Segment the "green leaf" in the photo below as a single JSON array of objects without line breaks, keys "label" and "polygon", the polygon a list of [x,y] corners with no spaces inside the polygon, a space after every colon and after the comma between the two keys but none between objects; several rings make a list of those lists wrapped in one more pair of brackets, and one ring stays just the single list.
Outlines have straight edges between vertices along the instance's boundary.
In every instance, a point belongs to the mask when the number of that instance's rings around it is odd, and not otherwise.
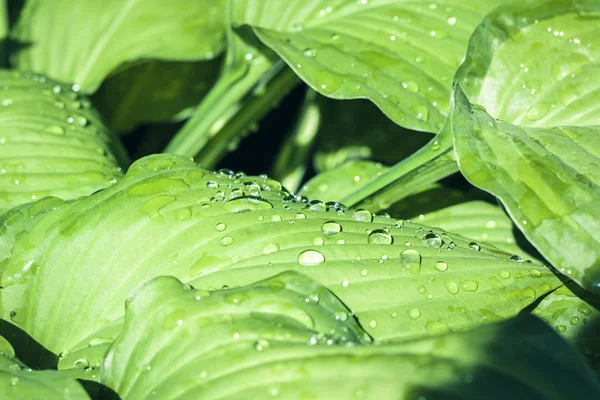
[{"label": "green leaf", "polygon": [[327,96],[338,99],[368,98],[396,123],[407,128],[438,133],[444,121],[448,110],[452,78],[465,52],[470,34],[490,10],[501,4],[503,0],[483,1],[431,1],[426,4],[407,0],[368,1],[360,0],[317,0],[308,2],[303,0],[284,1],[274,0],[233,0],[233,23],[253,25],[259,38],[280,55],[300,77],[314,89]]},{"label": "green leaf", "polygon": [[320,199],[324,201],[338,201],[371,179],[389,169],[387,167],[375,162],[369,161],[351,160],[330,170],[320,173],[304,184],[299,194],[310,199]]},{"label": "green leaf", "polygon": [[[204,289],[243,286],[288,270],[300,271],[326,286],[355,312],[361,324],[374,338],[418,337],[450,330],[462,330],[494,320],[512,317],[540,296],[562,284],[550,271],[538,264],[525,265],[508,259],[512,255],[459,236],[404,221],[372,216],[368,211],[344,212],[339,205],[295,200],[279,183],[266,177],[254,178],[224,171],[215,173],[199,168],[187,158],[157,154],[137,161],[118,183],[94,195],[69,202],[48,199],[11,210],[0,219],[4,232],[0,246],[0,265],[3,317],[22,329],[53,353],[64,355],[112,337],[104,331],[123,316],[123,301],[133,289],[150,278],[167,274]],[[534,277],[528,273],[530,269],[538,269]]]},{"label": "green leaf", "polygon": [[192,115],[194,109],[210,89],[216,80],[222,64],[222,59],[218,58],[210,61],[184,62],[154,60],[135,64],[118,73],[107,78],[94,96],[94,103],[104,117],[112,131],[118,133],[125,133],[144,123],[172,121],[177,121],[185,119]]},{"label": "green leaf", "polygon": [[[124,400],[143,399],[154,396],[164,399],[185,398],[262,398],[278,396],[288,399],[374,398],[379,399],[414,399],[418,398],[457,399],[490,398],[490,393],[500,393],[508,398],[538,399],[573,398],[591,398],[600,393],[600,386],[580,355],[540,321],[529,316],[499,324],[479,328],[468,332],[394,344],[372,345],[360,338],[361,334],[352,318],[333,295],[301,275],[288,273],[245,287],[211,292],[192,290],[171,278],[159,277],[144,286],[127,302],[126,320],[123,331],[107,355],[102,368],[103,381],[118,392]],[[315,301],[315,289],[319,294],[319,302]]]},{"label": "green leaf", "polygon": [[60,81],[76,85],[88,93],[93,93],[110,72],[125,62],[146,58],[173,60],[196,60],[211,59],[224,49],[225,41],[224,0],[205,2],[190,2],[186,0],[175,0],[167,3],[159,0],[108,0],[101,2],[93,0],[80,0],[75,3],[69,0],[58,0],[50,2],[42,0],[28,0],[11,37],[27,46],[14,56],[13,63],[19,68],[42,73]]},{"label": "green leaf", "polygon": [[[458,87],[455,93],[456,108],[452,116],[455,148],[461,171],[472,184],[499,197],[518,227],[545,258],[559,270],[589,290],[600,291],[600,205],[597,200],[600,195],[600,179],[596,169],[600,163],[599,120],[595,111],[600,103],[600,50],[597,32],[600,28],[600,19],[592,13],[600,11],[600,5],[596,2],[553,0],[524,2],[514,7],[500,8],[490,15],[474,33],[465,62],[457,74],[457,79],[467,96]],[[510,85],[498,85],[502,81],[511,81]],[[485,106],[487,110],[474,106],[470,103]]]},{"label": "green leaf", "polygon": [[0,213],[17,205],[35,200],[49,195],[67,199],[75,198],[106,188],[122,176],[117,157],[122,165],[125,161],[124,152],[103,124],[99,116],[91,106],[89,100],[68,88],[38,75],[5,70],[0,70],[0,81],[4,88],[1,99],[0,122],[2,129],[0,133]]},{"label": "green leaf", "polygon": [[595,167],[599,163],[600,153],[599,129],[595,127],[574,127],[534,128],[522,127],[495,120],[479,107],[472,107],[458,87],[456,93],[456,109],[453,115],[456,152],[458,156],[460,169],[471,183],[499,197],[507,209],[513,220],[542,255],[558,269],[588,289],[600,290],[600,205],[597,200],[600,195],[600,180]]},{"label": "green leaf", "polygon": [[[521,126],[536,127],[551,127],[569,125],[587,126],[600,124],[596,111],[600,100],[600,51],[599,42],[600,18],[590,14],[600,9],[596,1],[552,0],[530,0],[497,9],[487,17],[473,35],[466,58],[457,74],[456,79],[472,103],[484,106],[490,115],[505,122]],[[585,2],[590,5],[583,8]]]},{"label": "green leaf", "polygon": [[90,398],[82,386],[73,378],[63,372],[53,371],[34,371],[28,368],[15,358],[15,354],[10,344],[4,337],[0,336],[0,398],[8,400],[13,399],[38,399],[61,400],[81,400]]},{"label": "green leaf", "polygon": [[440,227],[445,230],[479,241],[485,242],[514,255],[521,258],[538,261],[535,256],[528,254],[517,243],[517,238],[513,232],[514,226],[511,220],[501,207],[479,200],[464,202],[432,212],[415,216],[414,220],[430,226]]},{"label": "green leaf", "polygon": [[542,300],[532,313],[542,319],[552,327],[562,336],[570,342],[576,345],[588,359],[598,375],[600,371],[600,315],[598,299],[594,296],[581,293],[581,289],[573,288],[574,285],[565,285],[554,291]]}]

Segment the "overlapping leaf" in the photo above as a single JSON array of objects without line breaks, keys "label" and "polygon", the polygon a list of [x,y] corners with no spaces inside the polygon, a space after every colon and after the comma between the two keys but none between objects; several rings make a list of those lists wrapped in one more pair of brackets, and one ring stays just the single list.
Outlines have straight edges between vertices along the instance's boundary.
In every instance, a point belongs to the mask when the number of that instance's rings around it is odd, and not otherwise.
[{"label": "overlapping leaf", "polygon": [[164,155],[147,157],[135,163],[120,182],[97,194],[72,202],[49,199],[12,210],[1,219],[4,232],[0,250],[1,258],[3,317],[21,328],[55,354],[106,342],[103,331],[123,315],[123,301],[136,286],[155,276],[171,275],[204,289],[245,285],[287,270],[301,271],[329,288],[355,312],[360,322],[374,338],[414,337],[473,327],[489,321],[513,316],[539,296],[561,284],[551,272],[540,265],[524,265],[510,260],[511,255],[461,237],[415,224],[383,217],[374,218],[368,211],[344,212],[338,206],[317,201],[308,204],[294,199],[274,180],[201,170],[185,158]]},{"label": "overlapping leaf", "polygon": [[[561,271],[590,290],[600,290],[600,206],[597,200],[600,196],[600,179],[596,169],[600,163],[599,119],[596,112],[600,99],[600,86],[598,76],[600,69],[600,48],[597,34],[600,29],[599,6],[597,2],[561,0],[543,1],[533,0],[493,12],[474,34],[466,60],[457,75],[466,97],[458,87],[455,93],[456,108],[452,116],[455,147],[461,171],[471,183],[499,197],[517,225],[545,258]],[[488,110],[473,106],[469,103],[484,105]]]},{"label": "overlapping leaf", "polygon": [[234,0],[233,5],[233,23],[253,25],[259,38],[279,54],[301,78],[314,89],[327,96],[338,99],[368,98],[396,123],[407,128],[436,132],[440,129],[447,113],[452,78],[465,52],[469,36],[487,13],[503,1],[432,1],[426,3],[408,0],[326,0],[311,1],[297,0],[283,2],[278,0]]},{"label": "overlapping leaf", "polygon": [[[374,345],[360,339],[363,333],[343,305],[331,294],[314,282],[298,274],[286,273],[247,287],[209,292],[192,290],[171,278],[157,278],[140,289],[128,302],[124,329],[106,357],[102,367],[102,381],[118,392],[124,400],[143,399],[153,396],[163,399],[182,398],[260,398],[276,396],[292,399],[369,398],[378,399],[421,398],[454,399],[490,398],[494,392],[510,398],[552,399],[566,397],[595,396],[600,393],[600,386],[586,367],[583,358],[542,323],[529,317],[479,328],[468,332],[394,344]],[[549,368],[539,369],[540,362]]]},{"label": "overlapping leaf", "polygon": [[123,153],[101,121],[97,113],[92,109],[88,100],[72,90],[40,76],[15,71],[1,70],[0,82],[5,89],[0,97],[0,183],[0,213],[16,205],[32,201],[50,195],[68,199],[86,195],[109,186],[122,176],[117,157],[124,161]]},{"label": "overlapping leaf", "polygon": [[28,0],[11,37],[23,46],[13,59],[18,68],[42,73],[66,83],[75,84],[88,93],[94,92],[106,76],[123,63],[144,58],[176,60],[192,60],[211,59],[223,50],[225,42],[224,0],[193,2],[178,0],[167,2],[156,0],[107,0],[100,2],[93,0],[80,0],[75,3],[68,0]]}]

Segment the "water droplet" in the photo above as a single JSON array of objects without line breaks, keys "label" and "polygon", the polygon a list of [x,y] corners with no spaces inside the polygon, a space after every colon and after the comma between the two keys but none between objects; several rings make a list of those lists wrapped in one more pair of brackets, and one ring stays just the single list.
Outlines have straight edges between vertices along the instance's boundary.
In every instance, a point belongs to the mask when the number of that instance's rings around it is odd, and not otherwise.
[{"label": "water droplet", "polygon": [[218,223],[215,228],[217,231],[222,232],[227,228],[226,224],[224,223]]},{"label": "water droplet", "polygon": [[537,269],[530,269],[529,272],[530,276],[538,278],[542,276],[542,273]]},{"label": "water droplet", "polygon": [[441,322],[437,321],[430,321],[426,323],[425,328],[428,333],[428,334],[433,335],[443,334],[449,332],[450,330],[447,325]]},{"label": "water droplet", "polygon": [[65,129],[62,127],[58,125],[50,125],[46,130],[51,133],[58,134],[63,134],[65,133]]},{"label": "water droplet", "polygon": [[369,323],[369,327],[374,329],[375,328],[377,327],[377,322],[375,320],[371,320]]},{"label": "water droplet", "polygon": [[447,23],[452,26],[456,25],[457,21],[457,18],[455,17],[450,17],[447,19]]},{"label": "water droplet", "polygon": [[427,288],[424,286],[419,286],[418,288],[418,292],[421,294],[425,294],[427,292]]},{"label": "water droplet", "polygon": [[421,313],[419,309],[418,308],[415,308],[408,310],[408,314],[409,318],[414,320],[419,318],[421,317]]},{"label": "water droplet", "polygon": [[348,315],[346,312],[342,311],[336,311],[334,314],[335,319],[343,322],[347,321],[348,317]]},{"label": "water droplet", "polygon": [[210,189],[218,189],[219,187],[218,183],[214,181],[209,181],[206,183],[206,187]]},{"label": "water droplet", "polygon": [[516,262],[519,263],[525,262],[524,261],[521,257],[517,255],[514,255],[510,257],[510,261]]},{"label": "water droplet", "polygon": [[474,292],[477,290],[478,286],[478,282],[474,280],[466,280],[460,282],[460,287],[464,290],[470,292]]},{"label": "water droplet", "polygon": [[577,309],[577,311],[586,316],[590,316],[592,314],[592,310],[588,307],[584,306],[579,306]]},{"label": "water droplet", "polygon": [[561,333],[566,331],[566,326],[564,325],[558,325],[557,327],[556,325],[556,330]]},{"label": "water droplet", "polygon": [[229,236],[225,236],[221,238],[220,243],[223,246],[227,246],[231,245],[234,241],[235,240],[231,237]]},{"label": "water droplet", "polygon": [[552,107],[550,103],[541,102],[535,104],[529,108],[526,115],[530,120],[535,121],[543,118],[548,114]]},{"label": "water droplet", "polygon": [[323,254],[315,250],[305,250],[298,255],[298,264],[305,266],[312,266],[320,264],[324,262],[325,258]]},{"label": "water droplet", "polygon": [[269,347],[270,345],[269,341],[268,341],[264,339],[259,339],[255,342],[254,346],[254,349],[257,351],[262,351]]},{"label": "water droplet", "polygon": [[357,209],[352,215],[353,220],[364,222],[371,222],[373,221],[373,217],[372,213],[367,210],[363,209]]},{"label": "water droplet", "polygon": [[263,248],[262,253],[266,255],[271,253],[276,252],[280,249],[280,246],[278,244],[274,243],[268,243],[270,244],[266,244]]},{"label": "water droplet", "polygon": [[421,261],[421,257],[420,253],[416,250],[412,249],[407,249],[402,251],[400,255],[400,262],[402,267],[412,274],[418,275],[420,273]]},{"label": "water droplet", "polygon": [[314,237],[312,243],[317,246],[322,246],[324,243],[324,239],[321,237]]},{"label": "water droplet", "polygon": [[437,271],[444,272],[448,269],[448,265],[447,263],[442,261],[439,261],[435,263],[434,267]]},{"label": "water droplet", "polygon": [[443,242],[440,236],[437,234],[433,232],[429,232],[424,236],[423,240],[425,244],[429,246],[438,248],[442,246]]},{"label": "water droplet", "polygon": [[341,232],[342,228],[340,224],[334,221],[328,221],[322,224],[321,228],[322,232],[326,235],[334,235]]},{"label": "water droplet", "polygon": [[451,281],[447,281],[446,283],[445,281],[445,286],[448,292],[454,295],[456,295],[459,291],[459,287],[456,282]]},{"label": "water droplet", "polygon": [[420,120],[424,121],[428,121],[429,113],[427,106],[423,106],[419,105],[411,109],[415,112],[415,117]]},{"label": "water droplet", "polygon": [[12,386],[16,386],[18,385],[20,381],[18,377],[12,377],[10,380],[10,385]]},{"label": "water droplet", "polygon": [[368,274],[368,270],[366,269],[362,269],[364,270],[361,270],[360,274],[362,277],[366,277]]},{"label": "water droplet", "polygon": [[331,35],[331,37],[332,41],[336,41],[339,40],[340,36],[339,34],[335,33]]},{"label": "water droplet", "polygon": [[420,87],[419,86],[416,82],[412,81],[408,81],[402,83],[403,88],[415,93],[419,92]]},{"label": "water droplet", "polygon": [[500,270],[499,275],[502,279],[508,279],[511,275],[509,271],[501,271]]},{"label": "water droplet", "polygon": [[475,251],[480,251],[481,247],[475,242],[470,242],[469,244],[469,248]]},{"label": "water droplet", "polygon": [[86,368],[90,366],[90,364],[88,360],[84,359],[77,359],[74,363],[74,367],[77,368]]},{"label": "water droplet", "polygon": [[317,53],[316,49],[308,48],[304,50],[303,53],[304,56],[312,58],[316,57]]},{"label": "water droplet", "polygon": [[234,196],[234,190],[230,193],[234,198],[224,203],[223,208],[227,211],[233,213],[239,213],[246,212],[263,209],[268,209],[273,208],[273,205],[268,201],[260,197],[252,196],[245,196],[238,194]]},{"label": "water droplet", "polygon": [[176,216],[177,220],[181,221],[185,221],[189,220],[192,216],[192,211],[188,208],[184,208],[182,209],[181,209],[176,212]]},{"label": "water droplet", "polygon": [[571,325],[575,325],[579,323],[580,320],[579,317],[575,316],[570,319],[570,321]]},{"label": "water droplet", "polygon": [[368,235],[368,243],[371,244],[380,244],[389,245],[393,243],[393,238],[388,231],[387,231],[383,229],[377,229],[373,231]]},{"label": "water droplet", "polygon": [[536,296],[536,292],[535,291],[532,287],[529,286],[521,290],[521,296],[526,299],[529,300],[535,300]]}]

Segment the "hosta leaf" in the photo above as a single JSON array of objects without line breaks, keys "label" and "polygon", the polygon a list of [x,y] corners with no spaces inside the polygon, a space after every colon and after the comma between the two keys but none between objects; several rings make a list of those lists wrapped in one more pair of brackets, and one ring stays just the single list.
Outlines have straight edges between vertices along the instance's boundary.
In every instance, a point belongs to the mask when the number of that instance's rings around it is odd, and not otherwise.
[{"label": "hosta leaf", "polygon": [[426,3],[408,0],[321,0],[308,2],[303,0],[284,1],[274,0],[234,0],[233,5],[233,23],[253,25],[259,38],[280,55],[300,77],[314,89],[327,96],[338,99],[368,98],[396,123],[407,128],[436,132],[440,129],[447,113],[452,78],[466,49],[469,36],[485,15],[503,1],[467,1],[437,0]]},{"label": "hosta leaf", "polygon": [[[144,286],[127,302],[127,317],[123,327],[125,335],[120,337],[107,355],[102,368],[102,380],[119,393],[124,398],[144,398],[151,394],[164,398],[176,397],[202,385],[205,379],[212,383],[211,391],[223,391],[224,387],[214,380],[220,375],[230,375],[254,365],[258,362],[246,357],[249,348],[253,352],[265,352],[264,361],[278,362],[269,356],[270,348],[288,345],[304,348],[308,345],[361,344],[371,340],[358,325],[344,305],[330,292],[316,282],[300,274],[288,272],[246,287],[209,292],[192,290],[171,277],[157,278]],[[201,345],[180,347],[175,351],[168,350],[174,340],[190,343],[200,339]],[[238,382],[242,385],[252,384],[253,378],[241,376]],[[160,331],[149,341],[148,333],[159,327]],[[187,376],[186,371],[193,371],[194,380]],[[149,309],[156,310],[152,317],[148,318]],[[167,374],[163,369],[178,366]],[[146,353],[142,358],[137,355],[139,351]],[[144,350],[149,345],[152,351]]]},{"label": "hosta leaf", "polygon": [[600,121],[596,112],[600,99],[600,48],[599,43],[600,19],[590,13],[600,11],[600,4],[593,0],[528,0],[500,8],[491,14],[474,33],[466,58],[457,75],[457,80],[472,103],[484,106],[493,117],[512,124],[533,127],[550,127],[566,125],[599,125]]},{"label": "hosta leaf", "polygon": [[115,185],[92,196],[64,203],[52,198],[11,210],[0,221],[4,231],[0,252],[3,317],[24,330],[47,349],[62,356],[95,343],[104,344],[113,337],[105,331],[122,316],[124,300],[135,287],[152,277],[168,274],[205,289],[245,285],[287,270],[301,271],[329,288],[356,313],[361,324],[376,338],[414,337],[467,328],[496,319],[513,316],[539,296],[560,285],[560,281],[542,265],[512,262],[509,254],[439,230],[432,232],[424,226],[372,215],[368,211],[344,212],[335,204],[298,202],[276,182],[267,178],[252,178],[227,172],[213,173],[199,168],[185,158],[157,154],[134,163],[126,176]]},{"label": "hosta leaf", "polygon": [[[479,200],[474,200],[461,203],[425,214],[416,215],[414,220],[429,226],[440,227],[445,230],[459,234],[473,239],[491,244],[509,253],[513,253],[516,259],[520,257],[525,260],[535,260],[535,256],[529,255],[517,244],[517,240],[513,231],[514,225],[501,207]],[[445,194],[450,194],[447,189]]]},{"label": "hosta leaf", "polygon": [[310,199],[320,199],[324,201],[338,201],[351,192],[379,174],[385,172],[388,168],[379,163],[369,161],[351,160],[333,169],[320,173],[307,182],[303,186],[299,194]]},{"label": "hosta leaf", "polygon": [[[88,93],[94,92],[106,76],[124,62],[147,58],[175,60],[199,60],[212,58],[223,50],[225,40],[224,0],[193,2],[178,0],[167,2],[156,0],[108,0],[100,2],[93,0],[80,0],[75,3],[68,0],[28,0],[12,35],[12,39],[27,45],[14,56],[13,61],[18,68],[38,72],[67,83],[75,84]],[[58,24],[61,28],[55,29]]]},{"label": "hosta leaf", "polygon": [[53,371],[34,371],[28,368],[15,358],[15,353],[11,346],[5,338],[0,335],[0,398],[5,399],[38,399],[61,400],[82,400],[90,398],[82,386],[73,378],[63,372]]},{"label": "hosta leaf", "polygon": [[589,295],[579,297],[570,290],[568,286],[562,286],[542,300],[532,313],[546,322],[562,336],[579,347],[594,368],[596,373],[600,372],[600,315],[598,299]]},{"label": "hosta leaf", "polygon": [[4,89],[0,101],[4,105],[0,109],[0,212],[22,203],[29,202],[50,195],[66,199],[87,195],[110,185],[122,176],[116,157],[123,159],[122,152],[87,99],[67,88],[40,76],[12,71],[0,70],[0,81]]},{"label": "hosta leaf", "polygon": [[124,133],[130,131],[142,123],[182,120],[190,116],[197,105],[214,83],[220,70],[222,62],[221,58],[209,61],[185,62],[155,60],[136,64],[114,75],[107,78],[94,96],[94,103],[105,119],[113,132]]},{"label": "hosta leaf", "polygon": [[[191,290],[172,278],[158,278],[145,285],[128,302],[124,330],[107,355],[102,370],[103,381],[117,391],[124,400],[143,399],[153,396],[163,399],[186,398],[220,399],[282,397],[288,399],[320,399],[343,398],[402,399],[425,398],[448,399],[490,398],[490,393],[500,393],[508,398],[550,399],[568,397],[592,397],[600,393],[600,387],[581,356],[541,322],[528,316],[507,322],[479,328],[466,333],[452,334],[395,344],[373,345],[358,340],[352,317],[342,317],[343,305],[330,300],[333,296],[320,288],[320,296],[326,300],[327,306],[314,302],[314,289],[320,287],[296,274],[284,274],[250,286],[211,292]],[[319,332],[327,325],[332,326],[333,338]],[[324,319],[312,319],[316,314],[331,318],[329,322]],[[339,331],[346,338],[341,342]]]},{"label": "hosta leaf", "polygon": [[[542,255],[559,270],[590,290],[600,290],[600,206],[597,200],[600,195],[600,179],[596,169],[600,162],[599,119],[595,111],[600,103],[600,86],[598,78],[600,69],[599,35],[600,19],[593,15],[600,10],[599,2],[562,0],[542,1],[533,0],[497,10],[486,19],[473,35],[465,62],[457,74],[458,82],[465,87],[466,98],[459,87],[455,92],[456,108],[452,116],[455,148],[461,171],[472,184],[499,197],[517,225]],[[484,105],[488,111],[473,106],[469,103]],[[507,85],[498,82],[512,82]]]},{"label": "hosta leaf", "polygon": [[471,183],[499,197],[517,225],[545,258],[561,271],[589,289],[600,290],[600,205],[597,200],[600,196],[600,178],[595,167],[599,163],[600,153],[599,128],[592,127],[525,128],[495,120],[480,108],[472,107],[458,88],[456,95],[457,108],[453,116],[455,127],[455,145],[461,170]]}]

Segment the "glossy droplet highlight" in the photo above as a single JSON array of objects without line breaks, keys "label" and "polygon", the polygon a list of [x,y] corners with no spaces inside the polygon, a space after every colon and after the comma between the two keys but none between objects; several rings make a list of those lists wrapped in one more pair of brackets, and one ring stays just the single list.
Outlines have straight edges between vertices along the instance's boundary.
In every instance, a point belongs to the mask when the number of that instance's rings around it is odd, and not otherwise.
[{"label": "glossy droplet highlight", "polygon": [[439,261],[435,263],[434,267],[437,271],[442,272],[443,272],[447,271],[448,267],[448,265],[447,263],[442,261]]},{"label": "glossy droplet highlight", "polygon": [[474,280],[466,280],[460,282],[460,287],[464,290],[470,292],[475,292],[478,288],[478,282]]},{"label": "glossy droplet highlight", "polygon": [[408,314],[409,318],[415,320],[421,317],[421,313],[419,309],[418,308],[414,308],[409,310],[408,309]]},{"label": "glossy droplet highlight", "polygon": [[443,242],[440,236],[440,235],[437,234],[433,232],[429,232],[424,236],[423,240],[425,244],[431,247],[435,247],[438,248],[442,246]]},{"label": "glossy droplet highlight", "polygon": [[551,105],[547,103],[541,102],[542,103],[537,103],[530,107],[526,114],[529,119],[533,121],[535,121],[543,118],[548,114],[552,107]]},{"label": "glossy droplet highlight", "polygon": [[223,246],[227,246],[231,245],[234,241],[235,240],[231,237],[229,236],[225,236],[221,238],[220,243]]},{"label": "glossy droplet highlight", "polygon": [[389,245],[393,243],[393,238],[388,231],[387,231],[383,229],[379,229],[372,231],[368,236],[368,240],[367,240],[369,244],[380,244]]},{"label": "glossy droplet highlight", "polygon": [[321,228],[322,232],[326,235],[334,235],[339,233],[343,230],[340,224],[334,221],[328,221],[322,224]]},{"label": "glossy droplet highlight", "polygon": [[317,53],[316,49],[308,48],[304,50],[303,53],[304,56],[312,58],[316,57]]},{"label": "glossy droplet highlight", "polygon": [[323,254],[318,251],[314,250],[305,250],[299,254],[297,259],[299,264],[305,266],[312,266],[320,264],[324,262],[325,258]]},{"label": "glossy droplet highlight", "polygon": [[475,251],[480,251],[481,247],[475,242],[470,242],[469,244],[469,248]]},{"label": "glossy droplet highlight", "polygon": [[367,210],[363,209],[358,209],[352,214],[352,218],[357,221],[366,222],[372,222],[373,220],[373,216],[371,212]]},{"label": "glossy droplet highlight", "polygon": [[457,283],[452,281],[447,281],[446,283],[445,281],[445,286],[448,292],[454,295],[456,295],[459,291],[459,287]]},{"label": "glossy droplet highlight", "polygon": [[227,229],[225,228],[227,227],[225,223],[218,223],[215,228],[217,231],[221,232]]},{"label": "glossy droplet highlight", "polygon": [[420,253],[416,250],[412,249],[407,249],[402,251],[400,255],[400,259],[401,267],[405,269],[409,273],[417,275],[420,273],[421,261],[421,257]]},{"label": "glossy droplet highlight", "polygon": [[274,252],[277,252],[279,249],[280,248],[278,244],[274,243],[267,243],[263,248],[262,253],[266,255]]}]

